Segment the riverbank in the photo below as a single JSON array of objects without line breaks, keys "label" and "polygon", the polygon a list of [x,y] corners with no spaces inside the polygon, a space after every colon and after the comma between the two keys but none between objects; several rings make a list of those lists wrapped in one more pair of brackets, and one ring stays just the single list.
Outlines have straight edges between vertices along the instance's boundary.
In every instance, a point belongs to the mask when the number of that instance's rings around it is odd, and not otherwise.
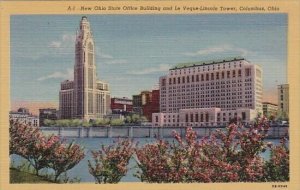
[{"label": "riverbank", "polygon": [[[173,132],[176,131],[182,137],[184,137],[186,132],[187,127],[163,127],[141,126],[112,126],[114,127],[106,126],[102,126],[100,127],[40,127],[41,131],[45,134],[52,134],[57,135],[62,137],[83,138],[91,137],[94,138],[116,138],[120,137],[125,138],[173,138]],[[287,130],[289,129],[288,125],[272,125],[268,133],[267,139],[278,139],[288,135],[289,131]],[[200,137],[208,136],[214,131],[218,129],[224,130],[226,127],[193,127],[193,130],[197,132],[197,136]]]}]

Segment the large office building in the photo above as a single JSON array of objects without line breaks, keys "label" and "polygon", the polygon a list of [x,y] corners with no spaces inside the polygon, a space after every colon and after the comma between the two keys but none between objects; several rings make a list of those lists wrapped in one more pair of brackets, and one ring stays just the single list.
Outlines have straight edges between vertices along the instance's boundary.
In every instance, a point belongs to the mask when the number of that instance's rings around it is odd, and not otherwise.
[{"label": "large office building", "polygon": [[280,84],[282,85],[278,85],[278,107],[279,105],[278,111],[284,113],[287,117],[289,113],[289,85],[287,84]]},{"label": "large office building", "polygon": [[79,30],[77,31],[75,45],[75,54],[74,77],[74,81],[67,80],[61,83],[61,88],[59,94],[59,103],[60,119],[71,119],[75,118],[88,120],[92,119],[101,118],[110,113],[110,96],[109,87],[108,83],[103,82],[98,79],[96,74],[95,53],[95,46],[92,33],[91,31],[90,24],[85,16],[80,20]]},{"label": "large office building", "polygon": [[180,64],[170,69],[167,75],[160,77],[159,81],[160,95],[160,113],[154,113],[152,116],[152,124],[155,126],[205,126],[224,125],[234,119],[240,118],[243,122],[247,123],[254,119],[258,112],[262,113],[262,69],[260,66],[253,64],[241,57],[218,60],[206,61],[190,63]]}]

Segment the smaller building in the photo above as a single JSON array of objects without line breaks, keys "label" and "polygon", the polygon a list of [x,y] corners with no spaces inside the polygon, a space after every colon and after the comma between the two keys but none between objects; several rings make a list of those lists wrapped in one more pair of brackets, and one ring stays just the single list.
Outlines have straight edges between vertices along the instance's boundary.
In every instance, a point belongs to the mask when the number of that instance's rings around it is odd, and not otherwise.
[{"label": "smaller building", "polygon": [[215,108],[201,108],[181,109],[177,112],[171,113],[152,113],[152,125],[162,127],[170,126],[191,127],[200,127],[219,126],[223,126],[229,123],[234,120],[238,120],[243,123],[247,124],[254,120],[256,116],[256,110],[245,108],[241,108],[234,110],[222,110],[219,108],[213,107]]},{"label": "smaller building", "polygon": [[9,115],[9,119],[15,121],[19,121],[17,122],[21,123],[37,127],[39,127],[39,118],[36,116],[31,114],[27,108],[20,108],[16,111],[10,111]]},{"label": "smaller building", "polygon": [[152,95],[151,91],[142,91],[141,93],[137,95],[133,95],[133,112],[134,112],[140,115],[143,115],[143,106],[147,104],[151,101],[152,97]]},{"label": "smaller building", "polygon": [[283,113],[284,114],[288,116],[289,114],[289,85],[287,84],[280,84],[282,85],[278,85],[278,111]]},{"label": "smaller building", "polygon": [[58,118],[58,113],[57,109],[53,108],[46,108],[44,109],[39,109],[39,116],[40,126],[44,126],[44,122],[46,119],[51,120],[57,120]]},{"label": "smaller building", "polygon": [[152,113],[158,113],[160,108],[160,91],[156,89],[155,90],[149,91],[143,91],[138,95],[133,95],[133,112],[146,117],[148,121],[152,122]]},{"label": "smaller building", "polygon": [[151,95],[151,100],[150,98],[148,102],[146,102],[146,104],[142,106],[143,115],[146,117],[149,122],[153,121],[152,120],[152,115],[153,113],[157,113],[160,112],[159,107],[160,107],[159,100],[160,97],[159,90],[152,90]]},{"label": "smaller building", "polygon": [[126,97],[121,98],[115,97],[113,98],[111,98],[111,109],[113,114],[117,114],[126,115],[132,112],[133,108],[133,101],[130,99]]},{"label": "smaller building", "polygon": [[276,117],[278,109],[278,105],[273,103],[268,102],[264,102],[262,103],[263,105],[263,115],[269,117],[274,116],[272,117]]}]

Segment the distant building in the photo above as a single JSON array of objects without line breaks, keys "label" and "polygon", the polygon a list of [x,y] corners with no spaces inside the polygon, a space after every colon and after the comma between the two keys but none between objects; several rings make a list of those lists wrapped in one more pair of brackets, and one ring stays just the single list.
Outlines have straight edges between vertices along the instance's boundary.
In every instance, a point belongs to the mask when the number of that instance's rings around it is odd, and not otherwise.
[{"label": "distant building", "polygon": [[58,113],[57,109],[53,108],[46,108],[44,109],[39,109],[39,120],[40,124],[38,125],[43,126],[44,126],[44,121],[45,119],[52,120],[57,120],[58,118]]},{"label": "distant building", "polygon": [[134,112],[140,115],[143,115],[143,111],[142,107],[151,101],[152,95],[153,94],[149,91],[142,91],[141,93],[137,95],[133,95],[133,112]]},{"label": "distant building", "polygon": [[18,111],[10,111],[9,116],[10,120],[17,121],[20,123],[26,124],[29,125],[36,127],[39,127],[39,118],[36,116],[31,114],[27,108],[19,108]]},{"label": "distant building", "polygon": [[75,118],[88,120],[93,119],[102,118],[106,115],[111,113],[110,108],[110,96],[109,87],[108,83],[103,82],[97,79],[96,71],[95,56],[95,46],[89,22],[88,23],[87,17],[83,16],[80,22],[79,31],[77,31],[75,45],[75,54],[74,77],[74,81],[70,81],[68,80],[61,83],[61,88],[59,94],[59,104],[60,118],[63,119],[75,119]]},{"label": "distant building", "polygon": [[133,108],[133,101],[130,99],[125,97],[121,98],[113,97],[115,98],[111,98],[111,109],[113,114],[118,114],[127,115],[127,114],[132,112]]},{"label": "distant building", "polygon": [[150,98],[148,102],[146,102],[146,104],[142,106],[142,110],[143,114],[147,119],[147,120],[151,122],[152,120],[152,114],[155,113],[159,113],[159,96],[160,98],[159,90],[152,90],[151,95],[151,100]]},{"label": "distant building", "polygon": [[29,109],[27,108],[20,108],[16,111],[19,113],[29,114]]},{"label": "distant building", "polygon": [[282,85],[278,85],[278,111],[283,113],[287,115],[288,117],[289,113],[289,85],[287,84],[280,84]]},{"label": "distant building", "polygon": [[146,117],[148,121],[151,121],[152,119],[152,113],[158,113],[159,111],[159,105],[160,95],[159,90],[153,90],[151,91],[143,91],[138,95],[133,95],[133,112],[138,113],[138,114]]},{"label": "distant building", "polygon": [[220,60],[205,61],[180,64],[170,69],[167,75],[160,77],[159,81],[160,95],[160,113],[154,113],[152,116],[152,124],[155,126],[204,126],[225,125],[234,119],[240,119],[246,123],[252,121],[256,116],[258,112],[262,112],[262,67],[251,63],[240,56],[235,58],[227,58]]},{"label": "distant building", "polygon": [[262,103],[263,105],[263,115],[268,116],[272,116],[276,117],[278,110],[278,105],[273,103],[268,102],[264,102]]}]

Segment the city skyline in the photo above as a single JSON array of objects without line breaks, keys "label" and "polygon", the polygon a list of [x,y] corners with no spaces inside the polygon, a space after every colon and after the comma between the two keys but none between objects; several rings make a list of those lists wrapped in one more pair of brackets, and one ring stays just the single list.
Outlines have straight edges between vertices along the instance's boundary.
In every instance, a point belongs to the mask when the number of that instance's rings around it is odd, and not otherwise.
[{"label": "city skyline", "polygon": [[[265,90],[264,97],[271,96],[276,92],[277,84],[287,83],[286,68],[287,15],[283,14],[260,15],[256,14],[238,15],[217,15],[89,15],[88,17],[92,25],[96,51],[96,61],[98,77],[110,83],[112,97],[129,97],[143,90],[150,89],[157,84],[160,76],[165,74],[172,67],[179,63],[221,58],[231,56],[243,56],[250,62],[263,66],[263,86]],[[24,101],[58,102],[59,82],[66,79],[72,80],[74,60],[74,51],[75,32],[78,27],[78,21],[82,15],[70,16],[48,16],[44,15],[34,16],[12,16],[11,23],[11,102]]]}]

